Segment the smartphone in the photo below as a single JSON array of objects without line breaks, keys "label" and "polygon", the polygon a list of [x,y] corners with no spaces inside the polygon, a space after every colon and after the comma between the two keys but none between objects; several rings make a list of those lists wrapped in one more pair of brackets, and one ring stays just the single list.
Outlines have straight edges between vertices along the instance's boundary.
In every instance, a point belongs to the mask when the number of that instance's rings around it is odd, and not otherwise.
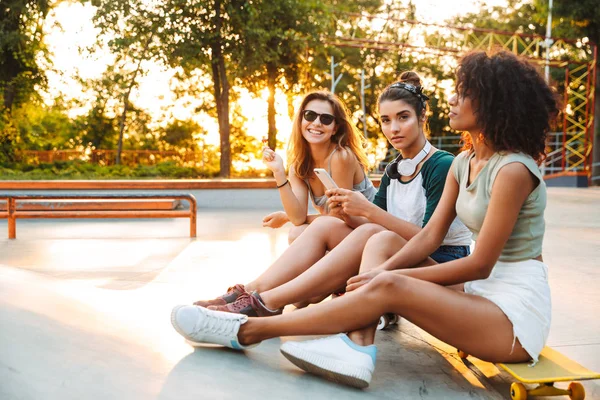
[{"label": "smartphone", "polygon": [[339,188],[333,179],[325,169],[321,168],[315,168],[314,171],[316,175],[320,180],[328,191],[330,189]]}]

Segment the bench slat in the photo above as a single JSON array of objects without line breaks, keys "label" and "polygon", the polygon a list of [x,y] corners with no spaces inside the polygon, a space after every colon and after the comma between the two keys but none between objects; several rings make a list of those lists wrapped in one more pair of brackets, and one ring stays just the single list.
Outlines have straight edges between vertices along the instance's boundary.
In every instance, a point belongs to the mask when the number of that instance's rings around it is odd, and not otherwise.
[{"label": "bench slat", "polygon": [[[95,200],[80,200],[76,199],[68,200],[51,199],[47,200],[24,200],[17,203],[17,210],[21,211],[41,211],[56,210],[75,211],[98,210],[173,210],[180,204],[179,200],[170,199],[160,200],[119,200],[115,199]],[[0,211],[7,211],[6,201],[0,201]]]},{"label": "bench slat", "polygon": [[191,213],[187,210],[156,211],[142,210],[136,210],[132,211],[54,211],[50,212],[46,211],[20,211],[14,215],[16,219],[37,219],[86,218],[189,218]]}]

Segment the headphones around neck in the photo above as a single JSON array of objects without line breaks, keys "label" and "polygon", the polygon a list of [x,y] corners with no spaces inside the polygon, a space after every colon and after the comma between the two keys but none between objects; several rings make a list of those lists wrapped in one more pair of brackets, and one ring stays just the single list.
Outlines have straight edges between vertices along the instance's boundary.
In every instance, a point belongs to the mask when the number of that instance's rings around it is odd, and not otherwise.
[{"label": "headphones around neck", "polygon": [[410,176],[414,174],[416,170],[419,163],[425,159],[432,147],[427,139],[425,144],[421,151],[412,159],[403,159],[399,156],[391,163],[386,167],[386,173],[390,179],[397,179],[399,180],[401,176]]}]

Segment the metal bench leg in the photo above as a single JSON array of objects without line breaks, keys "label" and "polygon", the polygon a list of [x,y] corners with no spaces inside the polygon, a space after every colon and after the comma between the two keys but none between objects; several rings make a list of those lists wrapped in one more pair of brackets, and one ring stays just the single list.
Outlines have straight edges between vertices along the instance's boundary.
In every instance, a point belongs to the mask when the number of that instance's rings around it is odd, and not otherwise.
[{"label": "metal bench leg", "polygon": [[15,199],[13,198],[8,198],[7,200],[8,216],[8,238],[11,239],[15,239],[16,237],[16,223],[15,212],[16,208],[15,203]]},{"label": "metal bench leg", "polygon": [[197,235],[197,203],[195,198],[191,195],[189,196],[192,197],[188,199],[190,208],[190,237],[195,238]]}]

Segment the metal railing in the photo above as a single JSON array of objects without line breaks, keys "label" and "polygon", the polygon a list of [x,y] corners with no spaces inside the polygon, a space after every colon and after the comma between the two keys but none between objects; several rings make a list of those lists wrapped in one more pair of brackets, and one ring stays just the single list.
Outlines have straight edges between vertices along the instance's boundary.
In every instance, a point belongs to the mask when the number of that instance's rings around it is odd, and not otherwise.
[{"label": "metal railing", "polygon": [[[190,237],[196,237],[197,202],[195,197],[190,194],[75,194],[16,193],[15,193],[0,193],[0,199],[5,199],[7,203],[6,211],[0,213],[0,218],[8,218],[8,239],[16,239],[16,219],[80,218],[190,218]],[[110,199],[133,200],[162,199],[176,199],[187,200],[190,209],[184,210],[85,210],[61,210],[60,207],[52,208],[42,211],[33,211],[20,209],[16,206],[18,201],[37,200],[98,200]]]},{"label": "metal railing", "polygon": [[[549,136],[547,157],[544,163],[544,174],[553,174],[567,171],[572,172],[585,172],[586,165],[582,162],[587,155],[588,146],[584,132],[570,132],[566,134],[562,132],[550,132]],[[18,160],[30,164],[37,164],[45,162],[81,160],[100,165],[114,165],[116,157],[116,150],[93,150],[89,151],[69,150],[60,150],[38,151],[29,150],[17,152]],[[171,161],[181,164],[201,165],[204,158],[203,152],[185,151],[131,150],[124,150],[122,154],[122,164],[127,165],[154,165],[160,162]],[[433,146],[457,155],[462,146],[461,135],[448,135],[446,136],[433,136],[429,139]],[[398,151],[390,147],[385,157],[375,167],[375,173],[382,173],[388,163],[398,156]]]}]

